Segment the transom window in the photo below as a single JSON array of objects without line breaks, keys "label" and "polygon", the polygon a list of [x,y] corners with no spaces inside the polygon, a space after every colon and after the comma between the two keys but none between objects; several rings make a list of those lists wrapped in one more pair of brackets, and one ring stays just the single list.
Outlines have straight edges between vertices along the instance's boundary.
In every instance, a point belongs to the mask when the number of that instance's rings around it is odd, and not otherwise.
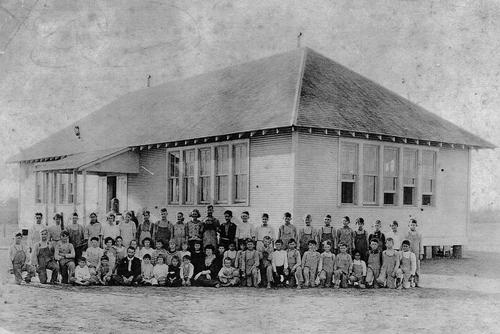
[{"label": "transom window", "polygon": [[[196,204],[248,204],[248,183],[249,179],[248,168],[249,159],[248,152],[248,141],[234,141],[222,144],[214,144],[207,146],[197,146],[181,149],[168,151],[168,197],[169,204],[191,205]],[[178,180],[182,180],[181,185]]]}]

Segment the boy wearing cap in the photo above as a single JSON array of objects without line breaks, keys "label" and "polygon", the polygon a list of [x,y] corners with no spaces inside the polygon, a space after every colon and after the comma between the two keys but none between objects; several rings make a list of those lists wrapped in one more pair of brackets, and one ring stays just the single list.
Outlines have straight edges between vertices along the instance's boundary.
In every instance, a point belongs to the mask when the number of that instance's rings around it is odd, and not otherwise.
[{"label": "boy wearing cap", "polygon": [[15,243],[10,246],[9,251],[9,256],[12,266],[16,284],[20,285],[22,280],[22,272],[27,270],[28,274],[25,279],[24,279],[26,283],[31,283],[31,278],[35,275],[35,271],[32,266],[28,264],[28,256],[29,252],[27,247],[21,243],[22,239],[22,234],[18,232],[15,236]]}]

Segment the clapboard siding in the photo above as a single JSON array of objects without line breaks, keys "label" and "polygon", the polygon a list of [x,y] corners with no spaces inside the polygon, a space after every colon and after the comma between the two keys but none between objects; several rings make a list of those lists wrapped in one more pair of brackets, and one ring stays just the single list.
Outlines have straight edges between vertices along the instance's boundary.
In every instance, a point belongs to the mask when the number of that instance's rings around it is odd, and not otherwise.
[{"label": "clapboard siding", "polygon": [[[144,207],[153,212],[158,210],[166,205],[166,148],[154,149],[140,151],[139,163],[140,169],[138,174],[128,174],[128,209],[137,212],[141,212]],[[154,174],[152,176],[146,169]]]},{"label": "clapboard siding", "polygon": [[313,217],[313,225],[321,227],[324,215],[328,213],[332,215],[333,225],[340,227],[342,216],[349,216],[352,222],[351,227],[355,228],[354,221],[357,217],[363,217],[365,221],[365,227],[371,232],[374,221],[380,219],[383,225],[383,230],[388,230],[391,222],[397,220],[402,230],[406,232],[408,220],[412,217],[417,219],[424,238],[424,243],[428,245],[443,245],[466,244],[467,240],[466,229],[468,187],[467,189],[468,152],[464,150],[447,150],[443,149],[438,152],[438,160],[436,182],[436,203],[434,207],[422,206],[418,207],[356,206],[338,206],[337,174],[338,162],[338,138],[321,135],[300,133],[299,138],[295,172],[295,211],[296,215],[294,222],[298,227],[303,225],[303,216],[309,212]]}]

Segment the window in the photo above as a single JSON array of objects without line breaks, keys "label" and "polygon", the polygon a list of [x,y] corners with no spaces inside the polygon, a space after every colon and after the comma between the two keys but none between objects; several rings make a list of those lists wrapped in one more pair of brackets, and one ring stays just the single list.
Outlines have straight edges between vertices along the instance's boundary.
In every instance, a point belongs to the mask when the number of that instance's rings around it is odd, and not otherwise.
[{"label": "window", "polygon": [[383,166],[384,186],[384,205],[397,205],[397,189],[398,185],[399,163],[398,149],[391,147],[384,147],[384,162]]},{"label": "window", "polygon": [[356,184],[358,172],[358,145],[351,143],[342,143],[341,148],[341,204],[355,204],[356,200]]},{"label": "window", "polygon": [[363,145],[363,204],[376,204],[377,202],[378,183],[379,167],[379,147],[374,145]]},{"label": "window", "polygon": [[210,187],[211,165],[211,148],[204,148],[199,150],[199,202],[205,204],[210,202]]},{"label": "window", "polygon": [[59,192],[58,201],[59,204],[66,204],[67,202],[67,179],[68,175],[66,174],[58,174],[58,188]]},{"label": "window", "polygon": [[217,203],[225,203],[228,199],[228,186],[229,164],[229,153],[228,146],[218,146],[215,148],[216,164],[215,197]]},{"label": "window", "polygon": [[35,203],[43,203],[44,201],[44,195],[43,197],[44,189],[43,185],[44,183],[44,173],[40,172],[36,172],[35,175]]},{"label": "window", "polygon": [[403,205],[416,205],[416,200],[417,161],[417,150],[409,149],[404,149],[403,154]]},{"label": "window", "polygon": [[195,150],[185,150],[184,153],[184,166],[183,189],[183,197],[184,195],[183,202],[186,204],[194,204],[194,178],[195,172],[194,174],[195,156]]},{"label": "window", "polygon": [[169,203],[179,203],[179,170],[180,156],[180,152],[176,151],[168,153],[168,162],[169,168],[168,183]]},{"label": "window", "polygon": [[68,175],[68,199],[67,203],[72,204],[74,200],[74,185],[73,174],[69,174],[71,175]]},{"label": "window", "polygon": [[234,151],[233,155],[234,161],[233,165],[234,177],[234,202],[245,202],[247,198],[247,191],[248,169],[248,164],[247,166],[248,159],[247,144],[238,144],[234,146]]},{"label": "window", "polygon": [[422,205],[430,206],[433,205],[433,197],[435,186],[436,162],[436,153],[432,151],[422,151]]}]

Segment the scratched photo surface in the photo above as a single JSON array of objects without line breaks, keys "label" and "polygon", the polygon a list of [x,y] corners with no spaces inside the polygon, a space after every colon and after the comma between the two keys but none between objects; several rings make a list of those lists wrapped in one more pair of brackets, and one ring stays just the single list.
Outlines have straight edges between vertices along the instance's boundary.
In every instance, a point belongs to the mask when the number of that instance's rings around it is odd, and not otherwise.
[{"label": "scratched photo surface", "polygon": [[[495,145],[500,147],[500,2],[492,0],[399,1],[345,0],[267,1],[67,0],[0,0],[0,213],[5,221],[0,248],[0,333],[74,332],[91,333],[173,332],[234,333],[246,332],[269,333],[284,331],[291,333],[345,331],[358,332],[407,330],[411,332],[495,332],[499,331],[500,253],[500,149],[488,149],[472,151],[471,194],[472,219],[468,245],[463,259],[422,262],[422,288],[405,294],[394,291],[343,291],[338,293],[322,290],[273,290],[193,288],[189,290],[137,289],[115,287],[108,289],[46,288],[15,286],[8,272],[8,248],[17,225],[18,164],[5,164],[9,158],[54,133],[126,94],[146,87],[148,78],[151,86],[208,72],[296,49],[298,45],[312,49]],[[117,117],[114,127],[120,127],[128,120]]]}]

